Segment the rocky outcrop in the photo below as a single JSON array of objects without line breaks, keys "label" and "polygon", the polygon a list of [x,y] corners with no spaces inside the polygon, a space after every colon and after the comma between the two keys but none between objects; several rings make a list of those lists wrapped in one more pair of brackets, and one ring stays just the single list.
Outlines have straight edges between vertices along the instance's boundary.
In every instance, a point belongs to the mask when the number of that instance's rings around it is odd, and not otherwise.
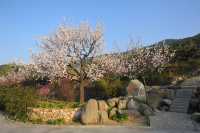
[{"label": "rocky outcrop", "polygon": [[110,123],[111,119],[115,116],[115,117],[119,117],[121,115],[128,115],[128,118],[135,118],[135,116],[141,116],[141,114],[146,116],[153,115],[153,110],[146,104],[146,94],[145,89],[143,84],[137,80],[132,80],[129,85],[128,89],[127,90],[129,94],[132,94],[130,96],[122,97],[111,98],[106,101],[102,100],[96,101],[98,100],[92,99],[90,99],[86,105],[81,117],[81,122],[84,124],[105,124]]}]

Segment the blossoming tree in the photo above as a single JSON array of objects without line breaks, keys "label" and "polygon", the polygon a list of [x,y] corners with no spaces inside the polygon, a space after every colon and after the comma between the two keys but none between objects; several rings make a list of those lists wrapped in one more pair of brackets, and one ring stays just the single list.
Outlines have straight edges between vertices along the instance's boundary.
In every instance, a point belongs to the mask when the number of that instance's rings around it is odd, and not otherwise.
[{"label": "blossoming tree", "polygon": [[130,78],[136,78],[139,76],[141,76],[145,83],[145,80],[144,75],[150,72],[162,72],[164,69],[166,64],[168,64],[171,60],[175,53],[175,51],[170,50],[169,46],[164,44],[155,45],[151,46],[141,47],[141,44],[135,43],[132,41],[131,40],[130,45],[135,48],[133,48],[126,53],[122,55],[121,60],[122,58],[122,67],[123,65],[121,72],[122,73]]},{"label": "blossoming tree", "polygon": [[55,33],[49,36],[43,37],[42,38],[39,45],[41,50],[39,53],[32,54],[33,65],[35,70],[43,76],[48,77],[53,80],[61,78],[67,78],[72,80],[77,81],[80,87],[80,102],[84,102],[84,88],[88,85],[89,81],[98,79],[102,77],[107,72],[114,70],[113,66],[109,63],[113,57],[100,55],[103,49],[104,44],[102,27],[97,25],[93,30],[90,25],[86,23],[81,23],[78,27],[74,26],[61,25],[56,31]]}]

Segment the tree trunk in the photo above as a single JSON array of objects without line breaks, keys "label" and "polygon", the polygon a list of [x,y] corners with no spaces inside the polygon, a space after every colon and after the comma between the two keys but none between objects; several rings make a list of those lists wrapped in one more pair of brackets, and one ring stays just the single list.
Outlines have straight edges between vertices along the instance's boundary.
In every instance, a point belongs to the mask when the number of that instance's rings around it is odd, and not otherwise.
[{"label": "tree trunk", "polygon": [[80,103],[84,103],[85,99],[84,91],[84,87],[83,80],[80,84]]}]

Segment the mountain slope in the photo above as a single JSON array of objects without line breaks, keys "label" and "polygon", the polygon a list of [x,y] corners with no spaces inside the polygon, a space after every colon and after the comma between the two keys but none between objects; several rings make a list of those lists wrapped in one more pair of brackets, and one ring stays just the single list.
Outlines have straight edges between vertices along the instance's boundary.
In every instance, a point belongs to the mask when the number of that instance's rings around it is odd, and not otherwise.
[{"label": "mountain slope", "polygon": [[171,49],[176,51],[175,54],[175,56],[170,64],[167,65],[167,69],[164,73],[164,75],[168,75],[168,77],[173,77],[173,81],[176,78],[186,79],[191,77],[200,75],[200,34],[198,34],[194,36],[181,39],[167,39],[159,42],[157,45],[160,45],[164,43],[165,45],[169,45]]}]

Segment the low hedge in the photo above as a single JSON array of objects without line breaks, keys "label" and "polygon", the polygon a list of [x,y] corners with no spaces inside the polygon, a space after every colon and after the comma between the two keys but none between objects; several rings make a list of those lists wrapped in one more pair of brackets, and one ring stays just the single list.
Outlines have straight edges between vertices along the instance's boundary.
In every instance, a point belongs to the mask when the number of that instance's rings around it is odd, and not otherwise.
[{"label": "low hedge", "polygon": [[36,107],[39,108],[45,108],[52,109],[50,108],[57,109],[72,108],[77,108],[82,106],[83,105],[78,102],[72,102],[60,101],[47,99],[49,100],[45,101],[44,100],[42,101],[37,102],[37,103]]}]

